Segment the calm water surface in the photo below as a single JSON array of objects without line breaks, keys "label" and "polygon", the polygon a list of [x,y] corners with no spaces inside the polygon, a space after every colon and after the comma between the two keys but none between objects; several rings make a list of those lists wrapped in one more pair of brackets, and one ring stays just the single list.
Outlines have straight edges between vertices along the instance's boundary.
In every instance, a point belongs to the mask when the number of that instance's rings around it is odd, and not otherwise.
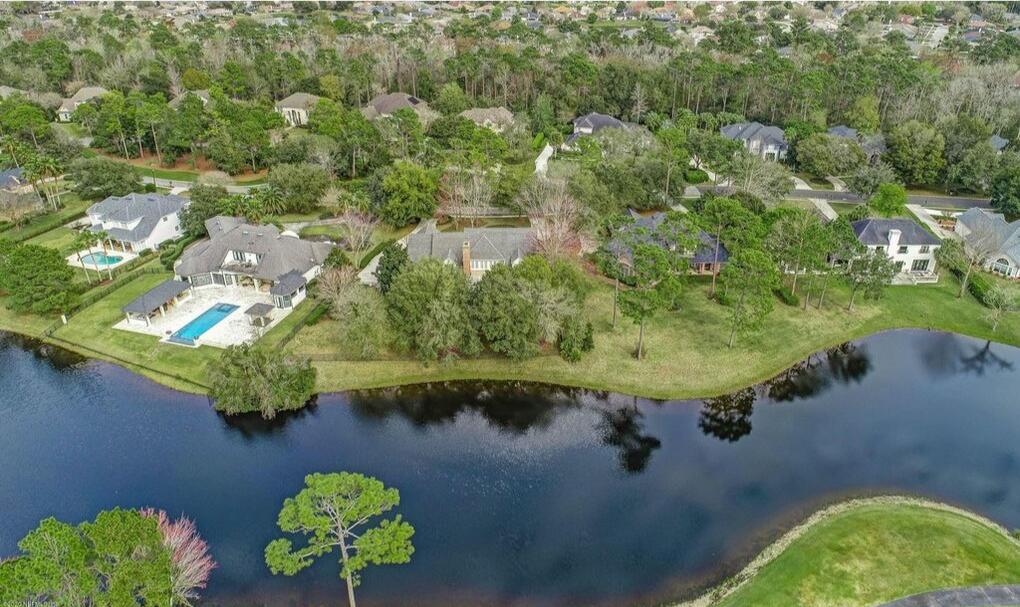
[{"label": "calm water surface", "polygon": [[263,548],[276,534],[275,517],[284,498],[297,492],[308,472],[346,470],[370,474],[401,490],[401,513],[416,526],[416,552],[410,565],[374,568],[365,574],[358,602],[367,605],[506,605],[643,604],[690,593],[730,572],[787,525],[823,503],[846,496],[891,491],[916,493],[961,504],[1011,527],[1020,527],[1020,381],[1020,350],[946,334],[900,330],[814,356],[765,385],[708,401],[657,402],[610,394],[512,384],[461,384],[323,396],[307,411],[269,424],[250,418],[229,421],[213,412],[207,399],[174,392],[121,369],[0,335],[0,555],[14,553],[17,541],[46,515],[77,523],[106,508],[153,506],[194,517],[220,564],[205,595],[209,604],[335,605],[345,597],[334,560],[326,560],[293,578],[271,577],[263,563]]}]

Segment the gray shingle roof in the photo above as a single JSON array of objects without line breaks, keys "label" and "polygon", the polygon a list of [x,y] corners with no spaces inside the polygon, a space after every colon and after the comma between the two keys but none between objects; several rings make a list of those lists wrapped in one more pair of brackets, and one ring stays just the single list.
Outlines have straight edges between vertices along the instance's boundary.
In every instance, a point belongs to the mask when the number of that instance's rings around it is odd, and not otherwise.
[{"label": "gray shingle roof", "polygon": [[22,168],[17,167],[10,169],[0,171],[0,189],[16,188],[21,187],[24,183]]},{"label": "gray shingle roof", "polygon": [[1010,142],[1006,139],[997,135],[992,135],[989,140],[990,145],[997,151],[1002,151]]},{"label": "gray shingle roof", "polygon": [[302,109],[307,111],[311,111],[319,101],[321,97],[307,93],[297,92],[275,103],[278,110],[283,109]]},{"label": "gray shingle roof", "polygon": [[391,115],[399,109],[408,108],[415,109],[425,104],[420,98],[400,92],[396,92],[377,96],[372,99],[362,111],[369,119],[379,116],[386,116]]},{"label": "gray shingle roof", "polygon": [[[628,208],[628,214],[633,220],[632,226],[625,226],[617,230],[616,234],[608,241],[606,248],[619,259],[629,262],[631,255],[630,248],[623,242],[622,235],[634,227],[644,228],[649,231],[648,241],[659,244],[654,233],[665,219],[665,213],[658,212],[648,216],[643,216]],[[698,237],[699,244],[690,259],[690,264],[701,263],[711,263],[715,261],[715,250],[717,239],[712,235],[703,230],[699,230]],[[718,262],[725,263],[729,257],[728,249],[720,242]]]},{"label": "gray shingle roof", "polygon": [[737,123],[725,126],[720,129],[721,134],[727,138],[747,142],[756,140],[761,142],[766,145],[770,144],[782,148],[788,147],[783,130],[774,126],[766,126],[756,122],[746,122],[744,123]]},{"label": "gray shingle roof", "polygon": [[453,232],[425,231],[409,235],[407,241],[407,251],[411,260],[415,261],[428,257],[450,262],[458,265],[462,263],[463,244],[468,241],[472,260],[514,263],[522,258],[531,251],[531,228],[467,228],[462,232]]},{"label": "gray shingle roof", "polygon": [[266,317],[276,308],[271,304],[261,303],[254,304],[245,311],[245,315],[255,317]]},{"label": "gray shingle roof", "polygon": [[76,108],[78,104],[84,103],[106,94],[108,90],[100,86],[85,86],[80,89],[72,96],[63,100],[61,105],[57,111],[72,111]]},{"label": "gray shingle roof", "polygon": [[593,133],[605,128],[625,128],[625,123],[614,117],[604,114],[593,112],[576,118],[572,121],[575,129],[582,128],[588,128],[592,129]]},{"label": "gray shingle roof", "polygon": [[466,110],[460,113],[459,116],[464,118],[470,120],[480,126],[485,126],[487,123],[503,127],[507,126],[513,123],[514,118],[512,113],[506,107],[492,107],[488,108],[474,108]]},{"label": "gray shingle roof", "polygon": [[170,279],[161,283],[121,308],[123,312],[128,313],[149,314],[155,311],[191,287],[190,283],[174,279]]},{"label": "gray shingle roof", "polygon": [[[975,207],[968,210],[957,217],[957,221],[971,230],[979,229],[985,231],[989,231],[995,234],[995,257],[1007,256],[1012,259],[1014,263],[1020,264],[1020,220],[1008,223],[1003,215]],[[964,237],[965,242],[968,237]]]},{"label": "gray shingle roof", "polygon": [[[207,220],[206,226],[211,238],[192,244],[184,251],[175,269],[176,273],[183,277],[201,274],[223,269],[261,279],[275,282],[289,272],[296,271],[302,274],[323,262],[334,246],[329,243],[312,242],[289,235],[282,235],[276,227],[269,225],[253,225],[234,217],[218,216]],[[240,251],[256,255],[260,260],[254,264],[237,263],[229,256],[232,251]]]},{"label": "gray shingle roof", "polygon": [[[97,216],[98,221],[103,222],[110,221],[127,223],[140,220],[133,229],[107,228],[107,233],[115,240],[134,242],[147,238],[158,224],[161,218],[178,212],[186,206],[189,201],[179,196],[153,193],[133,193],[120,197],[109,197],[89,207],[87,213],[90,217]],[[103,229],[102,225],[97,224],[90,227],[91,231],[99,231]]]},{"label": "gray shingle roof", "polygon": [[24,95],[26,91],[12,87],[4,85],[0,85],[0,99],[5,99],[10,96],[14,94],[19,94]]},{"label": "gray shingle roof", "polygon": [[209,90],[205,89],[200,89],[202,90],[187,91],[171,100],[168,104],[169,107],[176,109],[188,95],[193,95],[201,99],[204,103],[208,103],[210,101],[211,97]]},{"label": "gray shingle roof", "polygon": [[282,274],[270,290],[270,295],[283,295],[281,296],[291,295],[298,291],[298,289],[305,285],[307,281],[302,274],[294,270]]},{"label": "gray shingle roof", "polygon": [[845,125],[838,125],[828,129],[828,134],[833,136],[856,140],[858,139],[858,130]]},{"label": "gray shingle roof", "polygon": [[901,233],[899,241],[899,245],[940,245],[941,241],[918,224],[910,219],[885,219],[871,218],[853,222],[852,227],[858,239],[862,244],[870,246],[889,246],[889,230],[899,230]]}]

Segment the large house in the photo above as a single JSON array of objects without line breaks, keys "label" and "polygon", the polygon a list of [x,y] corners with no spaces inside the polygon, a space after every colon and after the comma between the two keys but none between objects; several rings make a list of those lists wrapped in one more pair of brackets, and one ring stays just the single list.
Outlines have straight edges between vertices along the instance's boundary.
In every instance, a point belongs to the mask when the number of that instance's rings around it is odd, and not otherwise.
[{"label": "large house", "polygon": [[599,113],[594,112],[578,117],[573,120],[573,133],[566,138],[562,147],[565,149],[572,149],[575,145],[576,141],[582,137],[589,136],[594,134],[604,129],[626,129],[632,126],[612,116]]},{"label": "large house", "polygon": [[466,110],[460,113],[459,116],[473,122],[478,126],[489,129],[498,133],[513,125],[514,119],[513,114],[506,107],[491,107],[489,108],[474,108]]},{"label": "large house", "polygon": [[74,111],[80,106],[104,95],[109,91],[101,86],[87,86],[78,90],[72,97],[63,99],[57,111],[57,120],[61,122],[70,122]]},{"label": "large house", "polygon": [[880,133],[876,133],[867,135],[860,133],[857,129],[844,125],[839,125],[828,128],[827,133],[831,136],[847,139],[857,142],[861,147],[870,162],[880,157],[886,152],[886,146],[884,136]]},{"label": "large house", "polygon": [[290,126],[299,126],[307,124],[309,115],[321,98],[312,94],[297,92],[281,100],[275,104],[275,110],[283,116],[286,123]]},{"label": "large house", "polygon": [[513,266],[519,263],[532,249],[532,232],[530,228],[467,228],[461,232],[442,232],[437,230],[431,222],[423,231],[411,234],[407,238],[406,247],[410,260],[415,261],[426,258],[433,258],[461,268],[466,276],[473,280],[478,280],[497,263],[505,263]]},{"label": "large house", "polygon": [[306,284],[319,275],[324,261],[335,245],[328,243],[313,242],[301,239],[292,232],[281,232],[273,225],[254,225],[236,217],[216,216],[204,222],[210,237],[188,247],[176,263],[174,270],[177,277],[196,288],[213,285],[228,285],[251,286],[257,290],[268,290],[277,308],[289,308],[296,305],[306,297]]},{"label": "large house", "polygon": [[971,208],[957,217],[955,232],[961,236],[966,246],[980,246],[983,250],[992,252],[987,257],[984,265],[986,269],[1010,278],[1020,279],[1020,219],[1011,223],[1006,221],[1004,215],[978,208]]},{"label": "large house", "polygon": [[741,142],[750,153],[767,160],[780,160],[786,157],[789,147],[782,129],[774,126],[766,126],[756,122],[734,123],[723,127],[719,130],[723,136],[729,139]]},{"label": "large house", "polygon": [[937,279],[935,272],[937,250],[942,242],[917,223],[909,219],[886,219],[870,218],[853,222],[852,227],[859,242],[870,250],[886,254],[896,265],[898,274],[918,282]]},{"label": "large house", "polygon": [[131,252],[137,252],[145,250],[155,250],[164,242],[179,238],[183,235],[180,220],[180,212],[189,204],[188,200],[178,196],[153,193],[134,193],[124,196],[112,196],[91,206],[86,210],[92,232],[105,232],[113,248]]},{"label": "large house", "polygon": [[[628,214],[632,220],[630,224],[618,228],[607,243],[605,248],[621,263],[625,273],[629,273],[633,262],[632,253],[627,243],[627,233],[637,228],[642,228],[647,231],[645,238],[650,242],[662,246],[666,245],[656,235],[656,231],[665,219],[665,213],[659,212],[647,216],[643,216],[628,208]],[[697,236],[698,243],[695,249],[686,253],[692,273],[699,275],[710,275],[719,273],[729,260],[729,251],[716,237],[700,229]]]},{"label": "large house", "polygon": [[414,96],[399,92],[375,96],[361,111],[364,116],[370,120],[392,116],[398,110],[407,108],[413,110],[418,115],[421,122],[427,123],[435,116],[435,112],[431,110],[426,102]]}]

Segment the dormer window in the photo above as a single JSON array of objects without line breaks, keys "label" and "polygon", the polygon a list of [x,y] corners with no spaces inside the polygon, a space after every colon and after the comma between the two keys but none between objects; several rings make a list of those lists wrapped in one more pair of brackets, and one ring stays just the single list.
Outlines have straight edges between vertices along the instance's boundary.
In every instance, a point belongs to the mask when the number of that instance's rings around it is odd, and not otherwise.
[{"label": "dormer window", "polygon": [[243,262],[245,257],[243,252],[241,251],[232,251],[232,256],[235,261]]}]

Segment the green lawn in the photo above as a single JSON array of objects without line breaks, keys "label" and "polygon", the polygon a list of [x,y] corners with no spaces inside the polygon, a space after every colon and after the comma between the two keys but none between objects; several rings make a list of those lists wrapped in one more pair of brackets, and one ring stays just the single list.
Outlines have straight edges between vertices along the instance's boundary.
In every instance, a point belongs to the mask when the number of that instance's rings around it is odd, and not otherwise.
[{"label": "green lawn", "polygon": [[66,255],[72,253],[74,248],[73,243],[77,234],[75,230],[62,226],[54,229],[31,238],[24,242],[44,246],[58,250]]},{"label": "green lawn", "polygon": [[939,285],[889,287],[880,302],[858,302],[853,313],[845,311],[849,295],[843,287],[831,288],[824,308],[804,311],[778,303],[761,331],[739,338],[734,348],[726,348],[729,310],[707,299],[707,283],[702,279],[687,290],[681,311],[657,315],[646,327],[647,358],[639,362],[632,357],[639,331],[633,323],[621,317],[616,328],[612,328],[612,286],[600,284],[585,308],[596,329],[596,349],[577,364],[566,363],[553,352],[517,364],[502,358],[469,359],[426,366],[409,357],[393,353],[378,361],[354,361],[336,348],[339,325],[328,318],[302,330],[288,346],[294,352],[312,357],[320,372],[318,390],[329,391],[459,379],[529,380],[615,391],[657,398],[686,398],[718,395],[771,377],[815,351],[884,330],[903,327],[927,328],[957,332],[1020,346],[1020,313],[1004,319],[995,335],[983,317],[984,309],[968,295],[959,300],[955,296],[959,283],[946,276]]},{"label": "green lawn", "polygon": [[171,272],[156,274],[144,274],[72,317],[69,324],[58,329],[52,337],[56,343],[91,357],[110,360],[172,387],[193,392],[201,389],[190,381],[204,384],[206,366],[219,356],[220,350],[207,346],[188,348],[160,343],[157,337],[114,329],[113,325],[123,318],[121,307],[157,284],[171,277]]},{"label": "green lawn", "polygon": [[718,607],[868,607],[909,595],[938,589],[989,584],[1020,583],[1020,545],[998,528],[960,513],[931,507],[890,503],[861,505],[825,519],[811,527],[739,589],[718,603]]},{"label": "green lawn", "polygon": [[808,183],[812,189],[823,190],[833,190],[834,186],[828,180],[820,179],[802,172],[798,172],[793,174]]}]

